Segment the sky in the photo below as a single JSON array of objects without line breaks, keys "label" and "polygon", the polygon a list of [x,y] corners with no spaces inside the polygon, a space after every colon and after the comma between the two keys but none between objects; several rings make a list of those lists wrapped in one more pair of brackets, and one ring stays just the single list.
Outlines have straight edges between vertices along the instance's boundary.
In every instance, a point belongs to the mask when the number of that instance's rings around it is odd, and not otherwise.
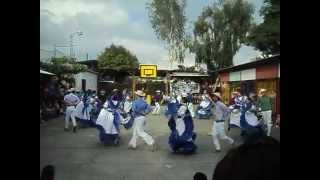
[{"label": "sky", "polygon": [[[83,32],[83,36],[74,36],[74,51],[77,57],[81,60],[86,60],[86,53],[90,59],[96,59],[98,55],[104,51],[104,49],[112,44],[121,45],[137,56],[140,63],[154,64],[158,64],[158,69],[168,69],[170,66],[164,41],[158,40],[151,26],[145,4],[151,0],[40,0],[40,49],[53,50],[55,44],[64,45],[70,43],[70,34],[80,30]],[[192,32],[193,24],[201,13],[203,9],[213,2],[213,0],[187,0],[186,12],[187,20],[187,32]],[[260,54],[260,52],[256,51],[251,47],[243,46],[235,56],[234,61],[235,65],[244,63]],[[256,9],[254,16],[254,20],[259,23],[262,19],[258,12],[264,0],[246,0],[253,3]],[[186,66],[194,66],[194,54],[187,52],[184,64]],[[69,56],[69,48],[62,47],[58,47],[58,50],[63,52]],[[174,63],[174,68],[178,65]]]}]

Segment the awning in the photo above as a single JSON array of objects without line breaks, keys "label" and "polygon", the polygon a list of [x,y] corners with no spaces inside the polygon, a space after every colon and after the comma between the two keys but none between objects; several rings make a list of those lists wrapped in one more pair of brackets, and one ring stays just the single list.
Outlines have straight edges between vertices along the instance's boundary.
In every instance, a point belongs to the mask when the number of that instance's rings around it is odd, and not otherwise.
[{"label": "awning", "polygon": [[54,74],[40,69],[40,74],[54,75],[56,74]]}]

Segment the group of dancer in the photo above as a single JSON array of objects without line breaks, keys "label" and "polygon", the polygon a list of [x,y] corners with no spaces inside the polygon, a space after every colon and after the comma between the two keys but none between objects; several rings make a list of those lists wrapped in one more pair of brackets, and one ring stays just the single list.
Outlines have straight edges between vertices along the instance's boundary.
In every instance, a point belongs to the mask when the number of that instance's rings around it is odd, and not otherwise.
[{"label": "group of dancer", "polygon": [[[241,128],[242,132],[241,134],[246,141],[250,141],[264,134],[261,124],[256,114],[257,108],[252,94],[248,97],[242,96],[237,92],[234,93],[234,103],[229,108],[222,102],[220,93],[215,92],[212,98],[206,94],[202,96],[203,99],[195,114],[193,110],[192,96],[188,93],[182,93],[172,97],[168,96],[162,100],[167,102],[167,106],[165,114],[168,120],[168,126],[171,131],[168,142],[169,146],[174,153],[191,154],[195,153],[197,149],[195,142],[197,136],[194,127],[193,119],[195,116],[200,117],[213,117],[212,136],[213,143],[217,152],[221,151],[219,139],[227,140],[230,144],[234,144],[234,140],[226,135],[225,126],[225,121],[227,121],[230,113],[230,120],[229,124]],[[98,130],[100,142],[105,145],[119,145],[120,139],[120,126],[123,126],[126,130],[132,129],[132,137],[127,145],[129,149],[137,149],[137,139],[141,138],[150,148],[154,152],[157,148],[157,144],[152,136],[145,132],[144,128],[146,123],[146,115],[152,112],[159,114],[161,97],[155,98],[155,106],[151,106],[145,102],[145,98],[146,94],[141,90],[134,92],[136,96],[135,100],[132,99],[132,95],[128,93],[122,95],[116,88],[103,104],[95,94],[86,93],[81,97],[77,97],[74,93],[74,89],[70,89],[64,99],[67,105],[65,121],[65,130],[69,130],[69,120],[72,119],[73,129],[75,133],[77,129],[77,121],[84,127],[93,127]],[[158,90],[156,95],[161,96]]]}]

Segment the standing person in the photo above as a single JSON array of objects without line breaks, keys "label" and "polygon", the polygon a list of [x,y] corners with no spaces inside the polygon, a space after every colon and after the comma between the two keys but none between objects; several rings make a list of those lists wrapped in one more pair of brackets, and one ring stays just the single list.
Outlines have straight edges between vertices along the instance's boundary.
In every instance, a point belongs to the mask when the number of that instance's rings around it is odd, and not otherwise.
[{"label": "standing person", "polygon": [[214,111],[214,118],[215,120],[213,122],[212,132],[213,144],[215,145],[216,151],[216,152],[220,152],[221,150],[219,139],[223,139],[229,141],[230,145],[234,143],[234,140],[226,135],[225,128],[225,121],[227,117],[229,109],[228,109],[226,105],[221,102],[221,97],[220,93],[217,92],[213,94],[213,101],[215,110]]},{"label": "standing person", "polygon": [[244,102],[241,108],[241,113],[240,120],[241,130],[242,130],[241,134],[244,139],[245,144],[246,143],[250,143],[254,142],[258,139],[264,135],[264,134],[261,123],[259,121],[257,115],[256,117],[257,109],[255,103],[255,96],[257,96],[253,93],[250,93],[249,98],[244,97]]},{"label": "standing person", "polygon": [[161,93],[160,95],[161,91],[159,90],[156,91],[156,96],[154,96],[153,100],[155,104],[155,107],[152,113],[153,114],[160,115],[160,107],[161,109],[160,105],[161,99]]},{"label": "standing person", "polygon": [[193,98],[192,93],[188,92],[187,95],[187,106],[192,118],[196,117],[195,116],[195,113],[193,107],[194,109],[193,104]]},{"label": "standing person", "polygon": [[120,125],[121,117],[119,112],[120,100],[118,95],[114,93],[114,94],[110,96],[103,106],[103,107],[100,112],[96,122],[96,127],[99,131],[99,138],[102,144],[107,145],[117,145],[119,144],[120,136],[119,138],[120,130]]},{"label": "standing person", "polygon": [[145,141],[145,143],[152,147],[151,150],[154,151],[156,150],[156,145],[154,139],[148,134],[144,131],[145,121],[146,120],[145,116],[152,111],[151,110],[150,104],[149,106],[144,99],[145,95],[144,91],[139,90],[134,93],[137,95],[137,99],[133,102],[132,107],[133,114],[134,118],[133,127],[133,134],[128,146],[129,149],[136,149],[137,138],[140,137]]},{"label": "standing person", "polygon": [[80,99],[73,93],[75,92],[74,88],[70,88],[72,89],[69,89],[68,93],[64,98],[64,102],[65,102],[67,107],[66,107],[65,124],[65,131],[68,131],[69,129],[69,123],[70,119],[72,120],[73,128],[73,132],[76,133],[76,128],[77,128],[75,116],[75,107],[80,101]]},{"label": "standing person", "polygon": [[260,96],[257,103],[259,108],[261,108],[261,112],[263,117],[264,125],[267,126],[267,134],[269,137],[271,133],[272,123],[272,111],[273,103],[271,98],[266,95],[266,89],[260,89],[259,93],[260,95]]},{"label": "standing person", "polygon": [[187,106],[187,94],[183,94],[182,97],[182,102],[178,108],[177,112],[173,111],[172,110],[173,113],[168,116],[169,118],[168,125],[171,131],[171,133],[169,137],[169,143],[170,147],[174,153],[191,154],[195,153],[197,147],[194,143],[196,138],[196,134],[194,133],[194,129],[193,120]]}]

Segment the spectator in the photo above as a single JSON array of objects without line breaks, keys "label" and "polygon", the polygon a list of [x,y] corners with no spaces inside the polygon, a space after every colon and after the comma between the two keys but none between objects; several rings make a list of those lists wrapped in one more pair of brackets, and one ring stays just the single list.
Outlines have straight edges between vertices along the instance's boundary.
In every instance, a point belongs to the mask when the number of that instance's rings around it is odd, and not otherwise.
[{"label": "spectator", "polygon": [[257,141],[253,143],[246,143],[234,149],[230,150],[226,156],[219,162],[214,171],[213,175],[212,180],[265,180],[280,179],[280,142],[273,138],[267,136],[263,136]]},{"label": "spectator", "polygon": [[54,176],[55,172],[54,166],[50,165],[45,166],[42,170],[41,177],[40,179],[43,180],[54,180]]},{"label": "spectator", "polygon": [[203,173],[202,172],[199,172],[195,173],[195,174],[193,178],[195,180],[207,180],[207,176]]}]

